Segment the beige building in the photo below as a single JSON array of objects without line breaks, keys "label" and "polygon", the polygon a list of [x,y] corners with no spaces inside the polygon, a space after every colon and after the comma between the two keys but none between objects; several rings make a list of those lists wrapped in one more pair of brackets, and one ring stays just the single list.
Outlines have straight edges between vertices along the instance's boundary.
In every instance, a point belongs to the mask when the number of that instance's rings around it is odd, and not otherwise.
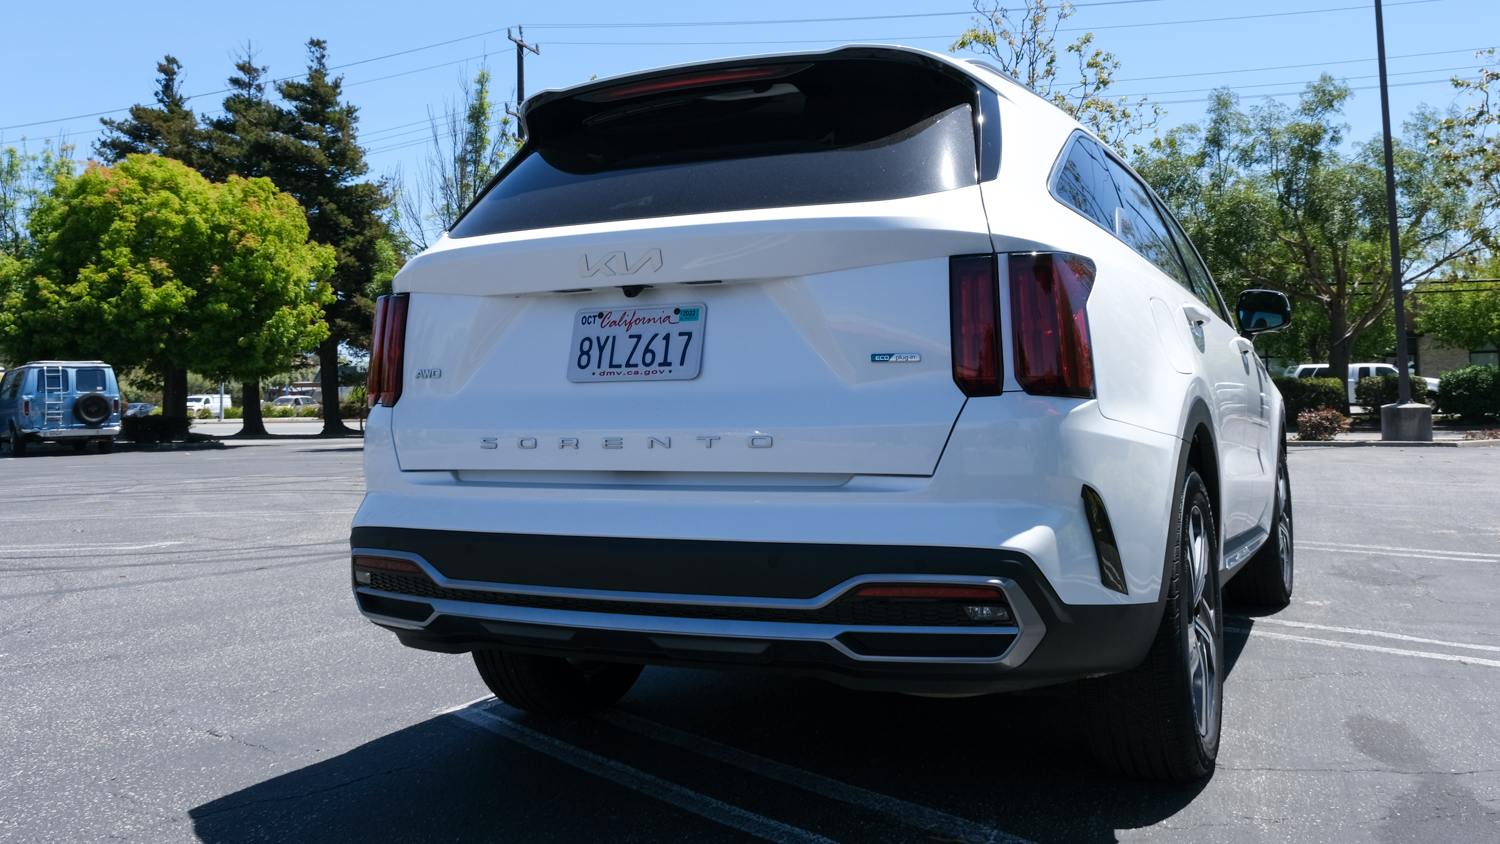
[{"label": "beige building", "polygon": [[[1463,349],[1444,346],[1435,338],[1425,335],[1416,335],[1411,338],[1418,375],[1437,378],[1444,372],[1473,365],[1500,365],[1500,352],[1493,343],[1478,349]],[[1394,363],[1394,354],[1386,359]]]}]

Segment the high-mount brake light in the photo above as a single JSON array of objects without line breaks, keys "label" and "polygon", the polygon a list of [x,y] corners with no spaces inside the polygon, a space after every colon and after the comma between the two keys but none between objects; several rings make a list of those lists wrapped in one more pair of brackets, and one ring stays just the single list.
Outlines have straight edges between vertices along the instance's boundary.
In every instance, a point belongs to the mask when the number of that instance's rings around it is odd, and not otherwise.
[{"label": "high-mount brake light", "polygon": [[578,98],[590,102],[610,102],[640,96],[682,89],[734,82],[772,79],[786,76],[802,69],[807,65],[768,65],[762,66],[731,68],[654,79],[633,83],[629,83],[582,95]]},{"label": "high-mount brake light", "polygon": [[1000,338],[996,256],[992,254],[955,256],[950,258],[950,318],[953,378],[965,395],[971,397],[1000,395],[1002,388],[1002,361]]},{"label": "high-mount brake light", "polygon": [[1094,394],[1091,342],[1085,307],[1094,282],[1095,267],[1092,261],[1081,256],[1061,253],[1016,253],[1008,256],[1015,377],[1024,390],[1033,395],[1091,398]]},{"label": "high-mount brake light", "polygon": [[403,379],[403,354],[409,293],[382,296],[377,299],[373,329],[370,362],[367,378],[367,402],[372,407],[378,404],[388,407],[394,406],[401,396]]},{"label": "high-mount brake light", "polygon": [[879,585],[862,587],[854,593],[856,597],[899,599],[937,599],[992,600],[1001,598],[1001,592],[998,587],[987,586],[915,584],[917,585]]}]

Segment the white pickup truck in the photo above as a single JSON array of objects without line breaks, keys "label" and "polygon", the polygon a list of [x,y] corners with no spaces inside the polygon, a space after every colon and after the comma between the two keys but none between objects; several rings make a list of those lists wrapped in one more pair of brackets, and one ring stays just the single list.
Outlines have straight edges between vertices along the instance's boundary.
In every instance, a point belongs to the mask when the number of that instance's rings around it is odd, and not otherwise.
[{"label": "white pickup truck", "polygon": [[[1355,402],[1355,389],[1359,380],[1363,378],[1398,374],[1398,370],[1392,365],[1383,363],[1350,363],[1347,382],[1348,399],[1351,403]],[[1285,377],[1304,378],[1322,378],[1329,377],[1327,364],[1302,364],[1288,367],[1284,373]],[[1413,375],[1414,394],[1424,387],[1428,398],[1436,398],[1439,386],[1439,379]],[[1418,393],[1414,398],[1423,398]]]}]

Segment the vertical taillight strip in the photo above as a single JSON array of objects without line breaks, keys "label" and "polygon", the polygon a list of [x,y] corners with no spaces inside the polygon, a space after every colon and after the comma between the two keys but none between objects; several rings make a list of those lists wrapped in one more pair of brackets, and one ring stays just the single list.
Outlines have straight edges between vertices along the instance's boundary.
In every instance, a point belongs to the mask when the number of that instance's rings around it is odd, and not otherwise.
[{"label": "vertical taillight strip", "polygon": [[1001,350],[997,258],[994,254],[956,256],[950,257],[950,319],[953,379],[968,397],[993,396],[1001,394],[1003,373]]},{"label": "vertical taillight strip", "polygon": [[375,322],[372,334],[371,364],[367,384],[368,401],[372,407],[377,403],[390,408],[398,402],[402,392],[404,343],[409,295],[404,293],[379,297],[376,304]]},{"label": "vertical taillight strip", "polygon": [[371,351],[367,375],[366,396],[368,406],[374,407],[379,400],[383,387],[383,377],[381,363],[384,345],[382,333],[389,301],[389,296],[381,296],[376,299],[371,338]]},{"label": "vertical taillight strip", "polygon": [[1080,256],[1061,253],[1016,253],[1008,256],[1015,378],[1029,394],[1084,398],[1094,397],[1090,333],[1085,308],[1095,277],[1094,262]]}]

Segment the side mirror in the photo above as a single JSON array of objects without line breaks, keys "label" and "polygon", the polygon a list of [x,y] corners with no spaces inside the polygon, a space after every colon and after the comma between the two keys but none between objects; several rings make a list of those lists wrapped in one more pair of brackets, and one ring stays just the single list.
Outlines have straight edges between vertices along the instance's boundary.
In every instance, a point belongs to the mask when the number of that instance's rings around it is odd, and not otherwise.
[{"label": "side mirror", "polygon": [[1258,334],[1279,331],[1291,324],[1291,308],[1288,296],[1278,291],[1259,289],[1244,290],[1238,298],[1237,317],[1241,336],[1250,337]]}]

